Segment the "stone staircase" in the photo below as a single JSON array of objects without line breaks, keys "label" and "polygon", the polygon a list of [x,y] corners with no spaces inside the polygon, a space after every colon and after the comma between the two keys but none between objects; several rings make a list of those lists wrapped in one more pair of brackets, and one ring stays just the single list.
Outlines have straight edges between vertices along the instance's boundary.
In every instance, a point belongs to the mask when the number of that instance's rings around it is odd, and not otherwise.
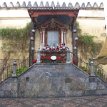
[{"label": "stone staircase", "polygon": [[0,84],[0,97],[39,97],[66,97],[75,96],[92,95],[98,95],[107,94],[107,89],[101,80],[96,77],[91,77],[86,73],[80,69],[76,66],[72,64],[35,64],[29,68],[26,72],[17,77],[12,77],[8,78]]}]

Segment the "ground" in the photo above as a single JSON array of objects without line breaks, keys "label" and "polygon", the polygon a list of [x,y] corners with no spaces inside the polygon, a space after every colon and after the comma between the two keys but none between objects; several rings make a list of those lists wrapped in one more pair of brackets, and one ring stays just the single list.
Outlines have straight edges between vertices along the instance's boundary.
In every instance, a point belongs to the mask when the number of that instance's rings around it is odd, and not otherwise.
[{"label": "ground", "polygon": [[0,98],[0,107],[107,107],[107,96],[85,96],[83,97],[78,97],[62,98]]}]

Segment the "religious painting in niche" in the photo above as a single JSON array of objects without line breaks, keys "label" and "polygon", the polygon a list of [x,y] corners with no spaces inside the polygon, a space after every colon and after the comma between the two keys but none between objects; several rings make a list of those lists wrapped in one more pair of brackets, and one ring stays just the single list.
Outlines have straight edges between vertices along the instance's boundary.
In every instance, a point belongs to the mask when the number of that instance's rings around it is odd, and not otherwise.
[{"label": "religious painting in niche", "polygon": [[47,31],[47,45],[49,45],[51,47],[57,47],[59,44],[59,32],[57,31]]}]

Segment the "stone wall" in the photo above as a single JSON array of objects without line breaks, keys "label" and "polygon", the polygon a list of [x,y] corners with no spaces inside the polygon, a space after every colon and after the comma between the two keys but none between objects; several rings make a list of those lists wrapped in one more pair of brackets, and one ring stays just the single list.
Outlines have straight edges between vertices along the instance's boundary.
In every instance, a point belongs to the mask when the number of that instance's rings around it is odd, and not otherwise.
[{"label": "stone wall", "polygon": [[97,36],[95,38],[96,42],[101,42],[105,40],[106,31],[105,27],[106,23],[105,22],[104,10],[100,9],[102,10],[80,10],[77,18],[77,22],[78,22],[82,31],[82,33],[88,33],[94,36]]},{"label": "stone wall", "polygon": [[31,20],[27,11],[27,9],[19,9],[15,8],[17,9],[0,9],[0,28],[22,28],[26,26],[26,24],[30,22]]},{"label": "stone wall", "polygon": [[4,81],[0,83],[0,97],[7,97],[5,98],[10,97],[17,97],[18,88],[17,85],[18,83],[17,78],[13,77],[12,79],[11,77],[9,78]]},{"label": "stone wall", "polygon": [[88,77],[90,76],[78,68],[74,65],[70,64],[35,64],[24,73],[18,77],[13,77],[9,78],[1,83],[0,84],[0,97],[39,97],[64,97],[89,95],[98,95],[107,94],[107,89],[105,84],[99,79],[95,77]]},{"label": "stone wall", "polygon": [[[85,81],[85,79],[81,77],[82,74],[81,73],[77,74],[73,72],[75,71],[70,71],[70,68],[74,69],[68,65],[53,65],[47,64],[49,65],[35,65],[30,71],[23,75],[19,77],[19,84],[20,82],[19,89],[19,96],[22,97],[22,96],[27,97],[31,96],[32,97],[53,97],[68,96],[73,95],[73,91],[79,90],[79,91],[78,95],[83,93],[82,92],[81,90],[84,90],[85,86],[85,84],[81,81]],[[78,75],[78,78],[75,78],[76,75]],[[84,74],[82,75],[84,76],[86,75]],[[76,94],[75,92],[74,94]],[[70,73],[71,72],[73,73]]]}]

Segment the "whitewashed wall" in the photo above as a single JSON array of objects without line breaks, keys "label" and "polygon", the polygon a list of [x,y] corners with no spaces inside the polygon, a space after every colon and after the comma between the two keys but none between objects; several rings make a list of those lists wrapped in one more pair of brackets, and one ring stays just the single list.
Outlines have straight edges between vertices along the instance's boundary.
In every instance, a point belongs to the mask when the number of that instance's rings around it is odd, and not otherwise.
[{"label": "whitewashed wall", "polygon": [[[105,17],[104,10],[102,9],[98,10],[80,10],[78,15],[77,20],[79,23],[82,30],[82,32],[87,33],[89,33],[95,36],[97,36],[97,41],[99,41],[100,42],[105,40],[105,35],[104,37],[105,31]],[[8,27],[13,28],[22,28],[26,26],[26,24],[30,22],[31,20],[28,13],[26,8],[21,9],[21,8],[19,9],[0,9],[0,28],[4,28]],[[2,56],[0,53],[0,58],[2,58]],[[1,41],[0,44],[2,44]]]},{"label": "whitewashed wall", "polygon": [[31,20],[27,11],[27,9],[9,9],[11,10],[7,9],[1,9],[0,12],[0,28],[4,28],[8,27],[13,28],[22,28],[26,26],[26,24],[30,22]]}]

